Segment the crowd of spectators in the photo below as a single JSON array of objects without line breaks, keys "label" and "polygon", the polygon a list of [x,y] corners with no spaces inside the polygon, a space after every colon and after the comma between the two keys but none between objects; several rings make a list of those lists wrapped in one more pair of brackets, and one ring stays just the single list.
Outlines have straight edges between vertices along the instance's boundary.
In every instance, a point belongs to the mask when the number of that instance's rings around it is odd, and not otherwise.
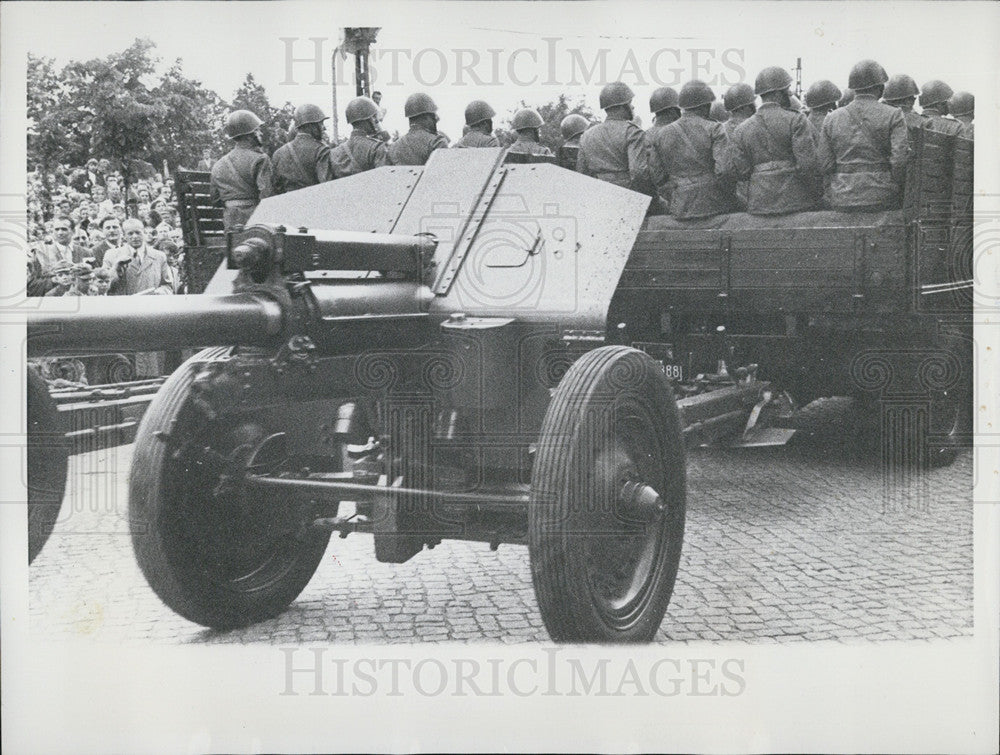
[{"label": "crowd of spectators", "polygon": [[183,275],[183,242],[177,213],[172,179],[150,169],[126,191],[121,172],[114,169],[108,160],[90,159],[84,167],[70,168],[62,165],[47,173],[37,169],[28,172],[27,201],[27,224],[29,243],[27,266],[27,294],[31,296],[160,294],[185,293],[187,288]]}]

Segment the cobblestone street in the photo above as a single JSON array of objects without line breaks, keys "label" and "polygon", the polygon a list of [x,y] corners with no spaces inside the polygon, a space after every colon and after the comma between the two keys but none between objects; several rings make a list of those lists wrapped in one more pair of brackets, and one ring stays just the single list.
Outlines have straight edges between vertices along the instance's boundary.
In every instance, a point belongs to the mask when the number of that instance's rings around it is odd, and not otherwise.
[{"label": "cobblestone street", "polygon": [[[904,491],[886,490],[876,454],[857,449],[826,425],[803,429],[787,448],[701,449],[689,453],[688,516],[683,556],[674,595],[658,637],[664,642],[704,640],[775,642],[810,640],[862,641],[940,638],[972,634],[972,453],[964,450],[952,466],[930,471]],[[303,593],[279,618],[238,631],[214,632],[190,623],[166,609],[149,589],[135,563],[127,530],[126,493],[131,446],[73,458],[68,495],[54,534],[30,570],[31,629],[35,636],[50,639],[85,636],[103,642],[206,643],[405,643],[421,641],[544,641],[548,639],[534,598],[526,547],[505,544],[494,554],[486,544],[447,541],[400,566],[376,562],[370,534],[332,539],[321,567]]]}]

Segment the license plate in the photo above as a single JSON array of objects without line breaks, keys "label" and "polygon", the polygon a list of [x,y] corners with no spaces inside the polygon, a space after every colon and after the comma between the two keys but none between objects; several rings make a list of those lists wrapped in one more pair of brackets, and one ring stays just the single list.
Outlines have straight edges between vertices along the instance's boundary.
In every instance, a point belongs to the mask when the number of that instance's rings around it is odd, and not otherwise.
[{"label": "license plate", "polygon": [[673,344],[667,343],[645,342],[633,342],[633,347],[645,352],[655,359],[661,366],[666,376],[671,380],[680,381],[684,379],[682,365],[674,362],[674,351]]}]

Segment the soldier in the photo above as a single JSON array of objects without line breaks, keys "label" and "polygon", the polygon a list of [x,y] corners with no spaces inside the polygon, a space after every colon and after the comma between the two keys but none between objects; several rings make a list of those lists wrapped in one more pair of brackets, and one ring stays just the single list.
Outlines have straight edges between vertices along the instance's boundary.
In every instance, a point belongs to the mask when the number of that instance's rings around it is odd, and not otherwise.
[{"label": "soldier", "polygon": [[261,138],[259,129],[263,122],[253,113],[246,110],[237,110],[229,115],[225,129],[227,137],[234,142],[235,147],[211,167],[210,194],[214,203],[223,205],[223,221],[226,231],[245,224],[261,199],[270,196],[272,191],[271,168],[270,160],[261,148]]},{"label": "soldier", "polygon": [[729,113],[723,102],[718,100],[711,103],[709,115],[710,119],[720,123],[724,123],[728,121],[730,117]]},{"label": "soldier", "polygon": [[649,184],[647,173],[643,133],[631,120],[634,116],[632,104],[634,93],[624,82],[612,82],[600,90],[599,105],[606,113],[606,120],[588,129],[581,137],[576,170],[582,173],[624,187],[652,194],[654,189]]},{"label": "soldier", "polygon": [[466,125],[462,136],[452,147],[457,148],[474,148],[501,147],[500,142],[493,134],[493,123],[492,119],[496,114],[492,107],[484,101],[478,100],[469,103],[465,110],[465,117]]},{"label": "soldier", "polygon": [[838,108],[842,108],[854,100],[855,92],[849,88],[844,90],[843,95],[840,99],[837,104]]},{"label": "soldier", "polygon": [[552,151],[540,143],[539,129],[545,123],[536,109],[524,108],[517,111],[513,117],[511,123],[512,129],[517,132],[518,136],[515,142],[509,147],[508,152],[516,154],[524,154],[540,156],[553,156]]},{"label": "soldier", "polygon": [[970,93],[964,91],[955,93],[949,98],[948,105],[949,112],[962,126],[963,130],[962,134],[965,138],[974,139],[974,96]]},{"label": "soldier", "polygon": [[730,169],[739,178],[749,178],[747,212],[759,215],[776,215],[813,209],[818,202],[815,180],[820,174],[815,138],[805,115],[790,108],[792,76],[781,67],[767,67],[759,73],[755,82],[755,92],[763,101],[755,115],[745,121],[735,130],[730,148]]},{"label": "soldier", "polygon": [[905,74],[899,74],[890,78],[886,84],[882,100],[888,105],[899,108],[903,114],[906,125],[912,131],[921,129],[925,120],[913,110],[913,106],[919,93],[919,89],[912,77]]},{"label": "soldier", "polygon": [[933,80],[924,84],[921,90],[919,100],[925,127],[945,134],[958,135],[964,131],[961,124],[945,117],[948,113],[948,100],[954,93],[950,86],[939,80]]},{"label": "soldier", "polygon": [[808,109],[808,121],[813,129],[815,138],[818,140],[822,125],[828,113],[836,109],[838,100],[842,97],[842,91],[830,80],[820,80],[811,85],[805,94],[805,103]]},{"label": "soldier", "polygon": [[311,104],[304,104],[297,107],[294,113],[294,125],[296,132],[293,139],[274,152],[272,159],[272,182],[274,194],[281,194],[325,182],[334,178],[330,160],[330,150],[325,141],[326,137],[324,123],[327,118],[318,106]]},{"label": "soldier", "polygon": [[[729,88],[723,97],[723,103],[726,109],[730,113],[730,117],[724,124],[727,141],[731,143],[733,135],[737,127],[756,113],[756,97],[753,87],[743,83],[737,83]],[[737,180],[735,187],[735,198],[736,210],[745,211],[747,207],[749,180]],[[734,174],[730,167],[727,163],[727,173]],[[727,150],[727,155],[731,158],[731,150]]]},{"label": "soldier", "polygon": [[559,147],[557,161],[559,165],[570,170],[576,170],[581,135],[590,127],[589,121],[582,115],[573,112],[563,118],[560,124],[560,132],[565,142]]},{"label": "soldier", "polygon": [[909,150],[906,124],[900,110],[880,102],[888,76],[883,67],[873,60],[862,60],[851,69],[849,85],[856,95],[849,104],[830,113],[823,122],[819,144],[819,152],[824,174],[830,174],[830,200],[832,209],[850,211],[873,211],[899,208]]},{"label": "soldier", "polygon": [[668,125],[681,117],[681,113],[678,102],[678,93],[672,87],[660,87],[651,94],[649,106],[655,120],[649,130]]},{"label": "soldier", "polygon": [[388,164],[388,147],[380,137],[379,109],[375,101],[367,97],[357,97],[349,102],[345,111],[346,120],[354,127],[348,140],[335,147],[330,154],[330,161],[334,177],[340,178],[355,174]]},{"label": "soldier", "polygon": [[670,200],[670,214],[679,219],[702,218],[733,211],[735,205],[731,189],[726,179],[727,140],[724,125],[709,119],[711,103],[715,100],[715,93],[703,82],[695,80],[684,84],[679,95],[679,102],[682,112],[681,118],[667,126],[652,132],[648,141],[651,178],[657,187],[667,183]]},{"label": "soldier", "polygon": [[409,131],[388,147],[388,156],[390,164],[399,165],[424,165],[434,150],[447,147],[448,143],[447,139],[437,131],[438,118],[436,105],[430,96],[424,93],[414,93],[407,98],[404,107],[404,113],[410,124]]}]

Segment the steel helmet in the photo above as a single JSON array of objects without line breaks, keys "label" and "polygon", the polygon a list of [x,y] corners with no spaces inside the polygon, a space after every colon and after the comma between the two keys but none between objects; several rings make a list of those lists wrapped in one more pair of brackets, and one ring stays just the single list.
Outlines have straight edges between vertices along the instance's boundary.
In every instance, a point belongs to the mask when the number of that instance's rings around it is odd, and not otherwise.
[{"label": "steel helmet", "polygon": [[921,90],[919,101],[921,106],[925,108],[939,104],[948,100],[954,93],[951,87],[943,81],[937,80],[933,80],[924,84]]},{"label": "steel helmet", "polygon": [[492,119],[496,114],[493,108],[486,102],[482,100],[477,100],[470,103],[465,110],[465,119],[466,125],[471,126],[484,121]]},{"label": "steel helmet", "polygon": [[537,110],[530,108],[524,108],[517,111],[512,118],[511,125],[512,129],[518,131],[531,128],[540,128],[544,122]]},{"label": "steel helmet", "polygon": [[348,123],[354,123],[371,119],[379,116],[379,107],[371,98],[364,96],[353,98],[349,103],[345,110],[345,117]]},{"label": "steel helmet", "polygon": [[225,126],[225,132],[228,138],[232,139],[255,132],[264,123],[254,113],[248,110],[238,110],[231,113],[227,118]]},{"label": "steel helmet", "polygon": [[885,86],[883,97],[884,102],[896,102],[912,96],[917,96],[920,92],[919,88],[913,78],[905,74],[897,74],[889,79]]},{"label": "steel helmet", "polygon": [[711,105],[709,116],[713,121],[724,122],[730,118],[730,114],[721,101],[714,101]]},{"label": "steel helmet", "polygon": [[754,104],[756,96],[752,87],[745,83],[737,83],[729,88],[724,95],[723,100],[726,109],[731,112],[741,107]]},{"label": "steel helmet", "polygon": [[574,113],[568,115],[563,118],[560,124],[560,130],[563,138],[567,140],[572,138],[577,135],[583,133],[590,125],[587,119],[583,116],[579,114]]},{"label": "steel helmet", "polygon": [[806,106],[812,109],[832,104],[836,104],[843,94],[839,88],[832,81],[826,80],[821,80],[812,84],[805,93],[805,102]]},{"label": "steel helmet", "polygon": [[871,88],[886,83],[889,77],[885,70],[880,64],[873,60],[869,59],[865,59],[855,64],[850,73],[848,84],[849,88],[856,91]]},{"label": "steel helmet", "polygon": [[679,94],[679,104],[682,109],[690,109],[713,102],[716,98],[715,94],[707,84],[698,80],[692,80],[683,85]]},{"label": "steel helmet", "polygon": [[629,104],[634,97],[634,93],[630,87],[622,82],[618,81],[607,84],[603,87],[599,96],[599,104],[600,108],[605,110],[613,106]]},{"label": "steel helmet", "polygon": [[298,106],[295,110],[293,119],[297,129],[305,125],[315,123],[320,123],[328,118],[319,107],[309,103]]},{"label": "steel helmet", "polygon": [[761,95],[776,91],[780,91],[788,88],[792,83],[792,78],[788,71],[780,67],[773,66],[762,69],[756,77],[754,90],[756,95]]},{"label": "steel helmet", "polygon": [[970,93],[962,91],[954,93],[948,102],[948,110],[953,116],[970,115],[974,113],[974,96]]},{"label": "steel helmet", "polygon": [[436,114],[437,110],[437,106],[431,97],[424,93],[414,93],[409,96],[406,101],[404,107],[404,113],[406,118],[413,118],[426,113]]},{"label": "steel helmet", "polygon": [[668,108],[679,108],[679,100],[677,91],[670,87],[660,87],[653,92],[650,98],[649,107],[651,113],[656,114]]},{"label": "steel helmet", "polygon": [[845,106],[854,100],[855,96],[854,90],[849,88],[845,90],[841,98],[838,102],[838,107],[843,107]]}]

